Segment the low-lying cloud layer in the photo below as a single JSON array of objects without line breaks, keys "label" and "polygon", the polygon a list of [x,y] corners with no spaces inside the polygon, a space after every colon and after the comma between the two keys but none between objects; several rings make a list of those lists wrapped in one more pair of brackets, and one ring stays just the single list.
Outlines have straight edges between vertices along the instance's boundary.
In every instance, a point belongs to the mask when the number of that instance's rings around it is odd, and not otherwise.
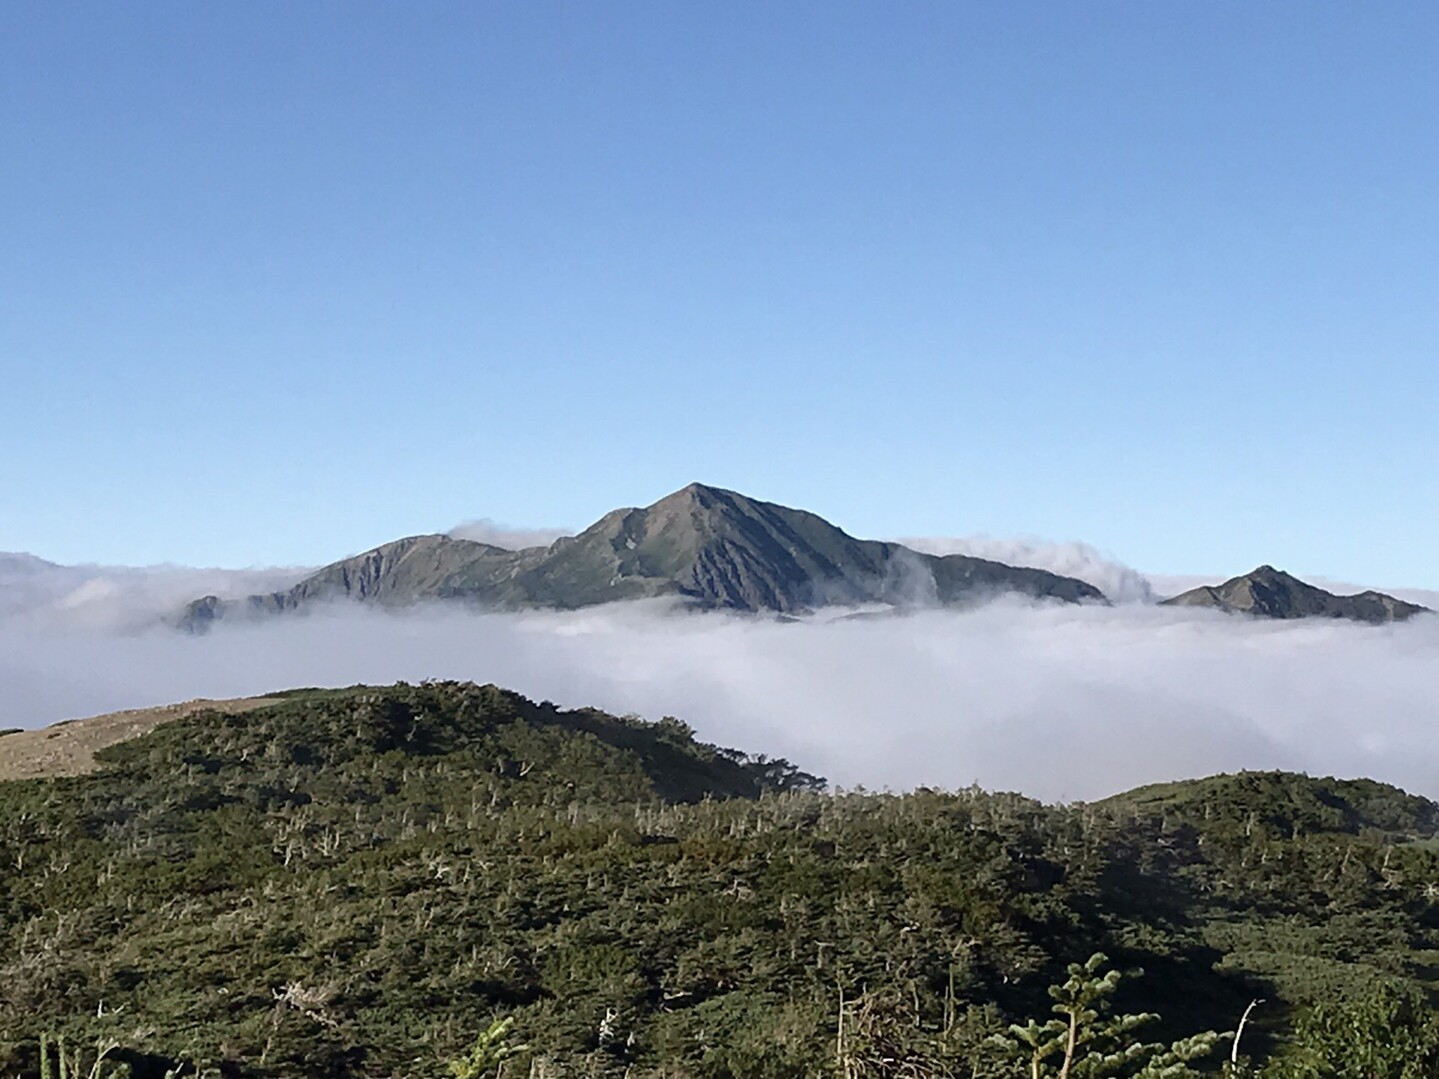
[{"label": "low-lying cloud layer", "polygon": [[90,565],[59,565],[25,554],[0,553],[0,625],[22,618],[32,629],[60,628],[123,631],[144,628],[182,608],[188,602],[204,595],[241,596],[288,588],[311,571],[299,567],[232,570],[173,566],[125,567]]},{"label": "low-lying cloud layer", "polygon": [[260,624],[225,626],[202,638],[159,629],[124,634],[25,616],[0,619],[0,726],[35,726],[63,718],[197,697],[249,695],[283,687],[448,678],[495,682],[537,698],[647,716],[680,715],[706,740],[785,757],[844,786],[892,787],[985,785],[1056,799],[1094,798],[1145,782],[1247,768],[1281,768],[1374,777],[1439,797],[1439,707],[1432,674],[1439,666],[1439,617],[1381,628],[1326,621],[1273,623],[1137,604],[1104,608],[999,602],[977,610],[858,620],[822,616],[796,624],[733,616],[687,614],[656,604],[628,604],[569,613],[478,614],[446,607],[390,616],[352,606]]}]

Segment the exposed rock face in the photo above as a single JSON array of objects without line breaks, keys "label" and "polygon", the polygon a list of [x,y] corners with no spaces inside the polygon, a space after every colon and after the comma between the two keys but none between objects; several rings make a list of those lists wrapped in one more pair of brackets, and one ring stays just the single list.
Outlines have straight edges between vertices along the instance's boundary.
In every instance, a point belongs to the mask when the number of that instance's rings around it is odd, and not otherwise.
[{"label": "exposed rock face", "polygon": [[392,607],[428,600],[465,600],[500,609],[535,607],[575,608],[619,600],[674,596],[704,607],[749,611],[795,612],[833,604],[885,603],[910,606],[972,602],[1005,592],[1072,602],[1105,600],[1101,592],[1084,582],[1046,572],[960,555],[932,556],[892,543],[856,539],[814,514],[748,498],[739,493],[693,484],[648,507],[614,510],[581,533],[549,545],[515,551],[440,535],[405,538],[326,567],[287,591],[230,602],[209,596],[191,603],[179,620],[184,627],[200,631],[221,617],[292,610],[322,600],[345,599]]},{"label": "exposed rock face", "polygon": [[1220,585],[1199,587],[1164,601],[1168,605],[1208,607],[1231,613],[1243,613],[1267,618],[1286,619],[1313,617],[1339,618],[1375,624],[1404,620],[1420,613],[1429,613],[1427,608],[1375,591],[1369,591],[1349,596],[1340,596],[1304,582],[1266,564],[1243,576],[1233,578]]}]

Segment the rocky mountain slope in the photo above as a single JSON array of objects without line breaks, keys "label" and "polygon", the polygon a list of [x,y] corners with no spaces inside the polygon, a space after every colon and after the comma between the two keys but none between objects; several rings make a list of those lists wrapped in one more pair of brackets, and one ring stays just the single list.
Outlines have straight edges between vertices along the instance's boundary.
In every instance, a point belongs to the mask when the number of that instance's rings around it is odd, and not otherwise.
[{"label": "rocky mountain slope", "polygon": [[1339,618],[1375,624],[1400,621],[1421,613],[1428,613],[1428,609],[1376,591],[1369,591],[1349,596],[1339,596],[1265,564],[1246,575],[1233,578],[1217,586],[1202,586],[1165,600],[1167,605],[1215,608],[1230,613],[1243,613],[1267,618],[1288,619],[1311,617]]},{"label": "rocky mountain slope", "polygon": [[900,606],[963,604],[1006,592],[1067,602],[1104,601],[1103,595],[1088,583],[1050,573],[962,555],[928,556],[895,543],[856,539],[815,514],[749,498],[736,492],[693,484],[647,507],[614,510],[582,532],[549,545],[514,551],[437,534],[406,538],[327,566],[289,590],[232,601],[209,595],[190,604],[179,621],[186,629],[201,630],[219,618],[294,610],[322,601],[344,599],[393,608],[430,600],[464,600],[499,609],[542,607],[568,609],[621,600],[674,596],[702,607],[746,611],[796,612],[822,606],[885,603]]}]

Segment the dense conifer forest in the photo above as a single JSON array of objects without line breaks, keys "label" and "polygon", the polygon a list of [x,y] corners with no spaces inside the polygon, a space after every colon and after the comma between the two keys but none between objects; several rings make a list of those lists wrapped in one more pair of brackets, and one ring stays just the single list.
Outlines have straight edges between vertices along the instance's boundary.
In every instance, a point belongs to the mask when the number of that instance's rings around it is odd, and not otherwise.
[{"label": "dense conifer forest", "polygon": [[591,1076],[739,1079],[1229,1075],[1406,1079],[1439,1076],[1439,806],[1378,783],[1256,772],[1142,789],[1093,805],[1047,806],[1017,795],[979,791],[834,792],[793,764],[702,744],[680,719],[651,722],[535,703],[490,685],[429,684],[284,693],[279,704],[240,716],[201,712],[104,751],[100,771],[75,778],[0,782],[0,1076],[118,1076],[366,1077]]}]

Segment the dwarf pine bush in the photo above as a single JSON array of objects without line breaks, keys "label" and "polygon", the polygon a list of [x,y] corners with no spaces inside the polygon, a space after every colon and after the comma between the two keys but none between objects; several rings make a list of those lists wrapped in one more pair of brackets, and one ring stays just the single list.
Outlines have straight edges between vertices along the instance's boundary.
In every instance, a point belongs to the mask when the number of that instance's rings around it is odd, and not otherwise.
[{"label": "dwarf pine bush", "polygon": [[1109,1000],[1123,977],[1116,968],[1100,974],[1108,959],[1104,953],[1095,953],[1085,964],[1069,964],[1067,980],[1050,988],[1055,1017],[1043,1023],[1031,1018],[1026,1024],[1011,1024],[1007,1033],[994,1036],[989,1044],[1003,1055],[1026,1065],[1031,1079],[1120,1079],[1176,1079],[1197,1074],[1188,1065],[1210,1053],[1224,1036],[1210,1030],[1170,1044],[1143,1042],[1134,1036],[1134,1031],[1160,1018],[1152,1013],[1109,1015]]}]

